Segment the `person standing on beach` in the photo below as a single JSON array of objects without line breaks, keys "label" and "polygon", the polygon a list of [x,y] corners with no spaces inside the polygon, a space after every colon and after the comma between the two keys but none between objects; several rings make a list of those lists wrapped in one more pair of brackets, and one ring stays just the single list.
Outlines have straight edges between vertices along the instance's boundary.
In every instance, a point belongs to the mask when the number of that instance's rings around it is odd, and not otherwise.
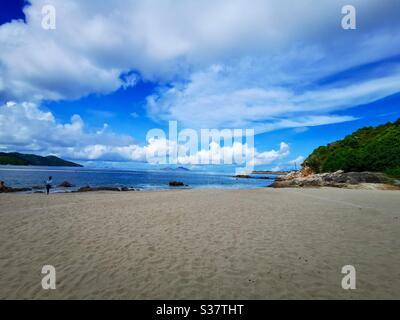
[{"label": "person standing on beach", "polygon": [[52,176],[49,176],[48,180],[46,182],[46,187],[47,195],[49,195],[50,190],[52,186],[53,181],[52,180]]}]

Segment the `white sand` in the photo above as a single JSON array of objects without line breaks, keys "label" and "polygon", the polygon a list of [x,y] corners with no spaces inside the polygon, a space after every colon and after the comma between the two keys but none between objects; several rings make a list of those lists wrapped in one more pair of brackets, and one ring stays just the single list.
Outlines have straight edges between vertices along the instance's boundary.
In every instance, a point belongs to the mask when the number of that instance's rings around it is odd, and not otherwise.
[{"label": "white sand", "polygon": [[[400,191],[322,189],[292,190],[286,189],[259,189],[255,190],[193,190],[116,193],[59,194],[48,197],[41,195],[0,195],[0,298],[61,298],[192,299],[355,298],[400,298]],[[57,272],[57,290],[47,292],[41,288],[41,267],[46,264],[55,265]],[[355,265],[357,272],[357,291],[346,291],[341,288],[341,267],[348,264]]]}]

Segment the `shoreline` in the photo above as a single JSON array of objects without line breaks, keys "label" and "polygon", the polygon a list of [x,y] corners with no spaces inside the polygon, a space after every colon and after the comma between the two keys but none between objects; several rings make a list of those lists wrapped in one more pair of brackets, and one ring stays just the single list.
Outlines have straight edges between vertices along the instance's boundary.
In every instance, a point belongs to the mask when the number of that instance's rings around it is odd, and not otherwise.
[{"label": "shoreline", "polygon": [[[237,179],[226,173],[181,172],[157,171],[110,171],[104,170],[71,172],[68,170],[62,171],[58,174],[53,174],[53,190],[60,192],[78,191],[83,188],[82,192],[91,189],[113,189],[113,191],[120,191],[158,189],[168,189],[178,187],[203,188],[254,188],[267,186],[274,181],[271,179],[263,180],[256,178],[237,181]],[[4,170],[0,175],[0,180],[6,184],[0,186],[0,193],[17,192],[40,193],[46,190],[42,180],[53,173],[45,170],[47,174],[34,171],[16,170],[19,172],[14,174],[11,170]]]},{"label": "shoreline", "polygon": [[[269,188],[273,188],[271,184],[266,186],[237,187],[222,187],[218,186],[214,187],[207,187],[197,186],[193,187],[189,186],[179,187],[170,187],[166,186],[162,188],[160,187],[153,187],[155,188],[148,187],[144,188],[136,187],[129,188],[129,190],[123,190],[125,187],[114,188],[119,190],[110,190],[114,187],[89,187],[94,190],[80,191],[76,188],[68,190],[69,189],[56,189],[55,191],[53,187],[50,191],[50,195],[61,194],[71,194],[94,193],[105,192],[110,194],[142,192],[174,191],[195,190],[253,190]],[[0,195],[41,195],[45,194],[45,189],[31,190],[16,191],[10,192],[0,192]]]},{"label": "shoreline", "polygon": [[[192,186],[164,187],[124,187],[110,187],[106,186],[90,187],[56,188],[52,188],[49,195],[62,194],[76,194],[106,192],[110,194],[142,192],[172,191],[195,190],[215,190],[219,191],[230,190],[251,190],[274,189],[300,190],[315,189],[329,189],[358,190],[394,191],[400,191],[400,185],[387,184],[383,183],[361,183],[345,185],[296,185],[282,186],[278,184],[271,183],[270,185],[264,186],[229,187],[222,187],[218,186],[208,187],[198,186],[190,187]],[[14,191],[0,192],[0,195],[12,194],[19,195],[41,195],[45,194],[45,188],[41,189],[28,187],[26,188],[15,188]],[[279,183],[279,179],[275,181]],[[84,190],[88,188],[90,190]]]},{"label": "shoreline", "polygon": [[[2,205],[0,216],[0,298],[7,299],[225,299],[367,299],[400,298],[400,279],[398,271],[400,260],[400,217],[398,210],[400,199],[397,192],[372,190],[347,190],[332,188],[306,189],[281,189],[266,188],[234,190],[162,190],[150,192],[102,192],[55,194],[49,197],[19,194],[0,194]],[[54,265],[57,271],[57,290],[45,291],[41,289],[41,267],[46,264]],[[341,289],[341,267],[348,264],[355,265],[357,272],[357,290],[349,291]]]}]

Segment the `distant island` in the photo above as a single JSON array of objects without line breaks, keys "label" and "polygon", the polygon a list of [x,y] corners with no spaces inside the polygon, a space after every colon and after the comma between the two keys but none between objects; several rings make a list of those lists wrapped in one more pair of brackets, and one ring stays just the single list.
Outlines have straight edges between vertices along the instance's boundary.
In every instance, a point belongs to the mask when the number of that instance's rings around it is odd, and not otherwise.
[{"label": "distant island", "polygon": [[174,167],[167,167],[162,169],[164,171],[189,171],[191,171],[187,168],[183,167],[172,168]]},{"label": "distant island", "polygon": [[303,166],[310,168],[313,172],[318,173],[334,172],[340,170],[347,172],[362,172],[366,171],[373,172],[381,172],[393,177],[400,178],[400,118],[394,123],[389,122],[383,125],[375,127],[364,127],[347,136],[343,139],[315,149],[309,157],[304,161]]},{"label": "distant island", "polygon": [[32,166],[49,166],[72,167],[82,167],[82,165],[61,159],[55,156],[48,156],[44,157],[36,155],[30,154],[23,154],[15,152],[13,153],[6,153],[0,152],[0,165],[9,165]]}]

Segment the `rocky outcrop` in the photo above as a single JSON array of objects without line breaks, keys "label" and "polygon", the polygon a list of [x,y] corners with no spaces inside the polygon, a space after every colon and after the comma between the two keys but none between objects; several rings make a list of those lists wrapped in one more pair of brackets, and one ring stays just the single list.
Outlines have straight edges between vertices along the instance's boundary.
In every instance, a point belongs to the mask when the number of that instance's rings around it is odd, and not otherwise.
[{"label": "rocky outcrop", "polygon": [[7,187],[4,182],[5,181],[0,181],[0,193],[7,193],[24,192],[31,191],[31,188],[15,188]]},{"label": "rocky outcrop", "polygon": [[[106,186],[94,187],[86,186],[78,189],[78,190],[72,192],[83,192],[106,191],[124,192],[133,191],[140,191],[139,189],[135,189],[126,187],[127,186],[119,187],[110,187]],[[13,188],[6,186],[4,182],[2,180],[0,183],[0,193],[6,193],[25,192],[40,193],[44,193],[43,189],[45,188],[41,186],[35,186],[31,188]],[[75,187],[75,186],[66,181],[61,184],[57,187],[67,188],[71,188]]]},{"label": "rocky outcrop", "polygon": [[11,190],[10,192],[11,188],[6,186],[3,180],[2,182],[1,180],[0,185],[0,193],[6,193],[11,192]]},{"label": "rocky outcrop", "polygon": [[7,188],[5,185],[4,181],[1,181],[0,184],[0,192],[6,192]]},{"label": "rocky outcrop", "polygon": [[339,171],[331,173],[314,174],[310,169],[306,168],[299,172],[293,172],[285,176],[279,177],[276,180],[272,185],[272,187],[277,188],[304,187],[336,187],[343,188],[356,186],[362,184],[379,184],[396,185],[396,182],[382,173],[364,172],[347,172]]},{"label": "rocky outcrop", "polygon": [[75,187],[74,185],[67,181],[63,181],[62,183],[57,186],[59,187],[66,188],[70,188]]},{"label": "rocky outcrop", "polygon": [[90,192],[95,191],[94,188],[93,188],[89,186],[84,186],[86,187],[82,187],[77,190],[77,192]]},{"label": "rocky outcrop", "polygon": [[85,186],[87,187],[82,187],[77,190],[77,192],[83,193],[84,192],[104,191],[125,192],[130,191],[139,191],[136,189],[131,189],[127,187],[109,187],[105,186],[95,187]]},{"label": "rocky outcrop", "polygon": [[175,181],[171,181],[170,183],[169,181],[169,186],[172,187],[185,187],[189,185],[187,185],[182,182]]}]

